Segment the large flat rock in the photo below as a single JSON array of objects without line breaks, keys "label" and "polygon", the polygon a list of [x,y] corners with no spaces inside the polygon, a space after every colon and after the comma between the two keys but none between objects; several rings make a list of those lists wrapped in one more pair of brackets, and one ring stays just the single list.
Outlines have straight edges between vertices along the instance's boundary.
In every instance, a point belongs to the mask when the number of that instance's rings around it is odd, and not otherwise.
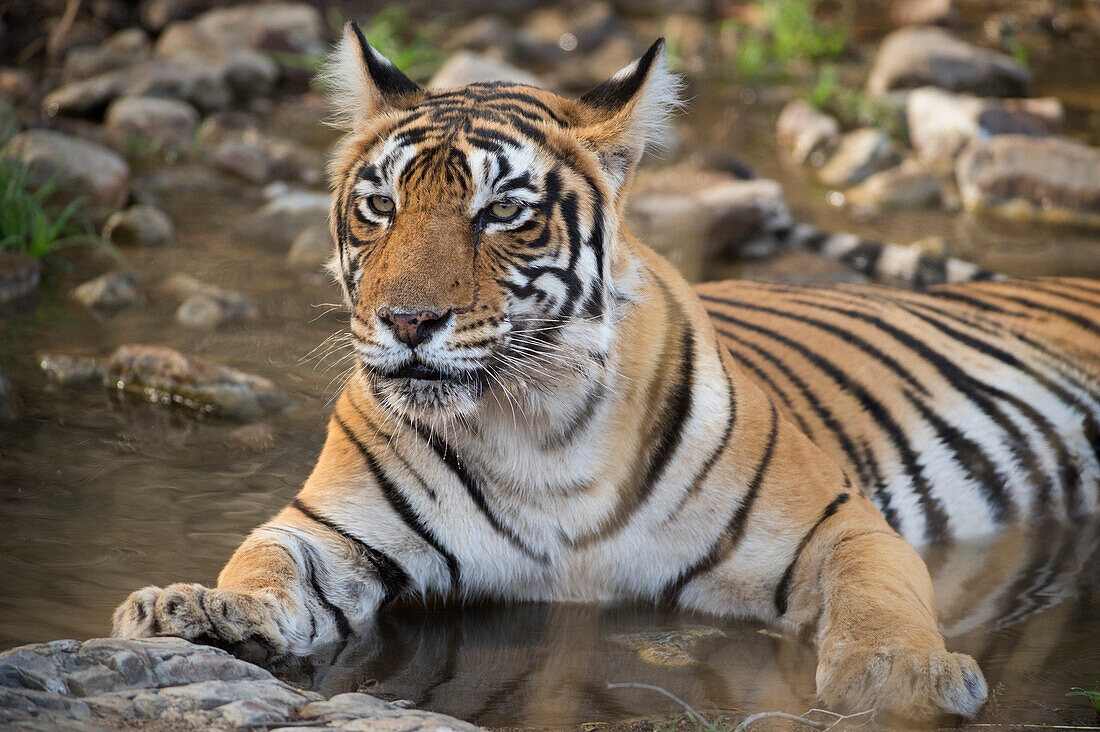
[{"label": "large flat rock", "polygon": [[404,708],[361,693],[340,694],[329,700],[279,680],[266,670],[235,658],[224,651],[174,638],[136,639],[63,640],[24,646],[0,654],[0,727],[5,729],[95,732],[110,730],[226,730],[287,727],[316,729],[429,730],[477,730],[474,726],[440,714]]}]

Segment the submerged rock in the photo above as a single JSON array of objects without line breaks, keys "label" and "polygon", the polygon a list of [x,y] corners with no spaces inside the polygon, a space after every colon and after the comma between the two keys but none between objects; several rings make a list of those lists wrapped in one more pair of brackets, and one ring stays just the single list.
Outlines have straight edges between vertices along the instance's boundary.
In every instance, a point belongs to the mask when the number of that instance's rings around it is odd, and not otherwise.
[{"label": "submerged rock", "polygon": [[70,296],[86,308],[104,311],[113,311],[137,304],[140,298],[136,285],[138,278],[134,273],[111,272],[92,279],[78,286],[71,291]]},{"label": "submerged rock", "polygon": [[910,92],[906,101],[906,114],[910,140],[922,159],[929,161],[951,161],[972,140],[1002,134],[1023,134],[1035,136],[1044,136],[1057,133],[1061,129],[1064,113],[1061,102],[1055,98],[1021,99],[980,98],[971,95],[955,94],[933,87],[924,87]]},{"label": "submerged rock", "polygon": [[1055,223],[1100,227],[1100,149],[1057,137],[1040,138],[1017,135],[1001,135],[972,143],[959,157],[956,167],[956,179],[963,204],[969,211],[993,213],[1009,219],[1029,219]]},{"label": "submerged rock", "polygon": [[208,414],[247,421],[257,419],[269,412],[285,410],[292,405],[289,399],[267,379],[208,361],[200,357],[188,356],[167,347],[144,345],[126,345],[116,350],[106,365],[105,380],[119,390],[138,396],[153,403],[182,407],[200,414]]},{"label": "submerged rock", "polygon": [[103,366],[94,359],[80,356],[47,354],[41,354],[39,358],[39,366],[44,373],[54,381],[63,385],[69,385],[95,382],[102,383],[104,375]]},{"label": "submerged rock", "polygon": [[145,204],[137,204],[111,215],[106,222],[102,234],[104,238],[119,246],[160,246],[168,243],[174,237],[174,229],[170,218],[161,210],[153,206]]},{"label": "submerged rock", "polygon": [[890,138],[881,131],[874,128],[863,128],[846,134],[841,138],[836,150],[825,165],[818,172],[818,178],[828,186],[847,187],[856,185],[875,173],[891,166],[897,161],[897,155]]},{"label": "submerged rock", "polygon": [[162,289],[183,301],[177,310],[176,317],[180,323],[187,326],[208,328],[231,322],[254,320],[258,317],[258,311],[248,298],[241,293],[225,289],[201,281],[187,274],[179,273],[171,276],[163,283]]},{"label": "submerged rock", "polygon": [[121,207],[128,199],[129,165],[113,151],[94,143],[49,130],[35,129],[18,134],[9,142],[8,153],[29,163],[32,185],[40,186],[50,181],[59,187],[58,197],[70,200],[85,196],[90,206],[113,211]]},{"label": "submerged rock", "polygon": [[697,653],[700,647],[709,641],[715,641],[727,638],[725,633],[716,628],[698,626],[664,631],[660,630],[625,633],[611,636],[610,641],[619,646],[636,651],[640,658],[649,663],[666,666],[689,666],[698,663]]},{"label": "submerged rock", "polygon": [[914,27],[894,31],[884,40],[879,50],[869,77],[867,87],[870,93],[881,94],[894,89],[906,89],[929,85],[959,92],[968,92],[981,96],[1026,96],[1030,77],[1029,71],[1008,55],[964,42],[943,29],[931,27]]},{"label": "submerged rock", "polygon": [[196,645],[177,638],[148,639],[94,639],[86,641],[64,640],[18,647],[0,655],[0,726],[26,730],[174,730],[187,731],[288,727],[316,729],[443,730],[477,730],[473,726],[443,715],[404,708],[361,693],[347,693],[325,700],[316,693],[299,689],[279,680],[265,670],[212,647]]}]

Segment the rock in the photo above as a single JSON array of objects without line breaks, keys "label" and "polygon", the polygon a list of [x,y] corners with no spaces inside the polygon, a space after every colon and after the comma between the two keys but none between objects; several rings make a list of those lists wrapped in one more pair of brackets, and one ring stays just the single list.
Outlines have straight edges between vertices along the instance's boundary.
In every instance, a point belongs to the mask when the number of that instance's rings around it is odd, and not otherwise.
[{"label": "rock", "polygon": [[211,162],[221,170],[253,183],[262,184],[269,179],[271,168],[271,162],[264,142],[259,139],[232,139],[219,144],[210,155]]},{"label": "rock", "polygon": [[300,268],[313,270],[325,266],[333,256],[335,246],[328,226],[310,226],[302,231],[294,241],[287,255],[287,262],[293,266]]},{"label": "rock", "polygon": [[931,27],[917,27],[898,30],[887,36],[879,50],[869,77],[867,88],[870,93],[880,94],[893,89],[903,89],[931,85],[958,92],[967,92],[983,96],[1026,96],[1030,78],[1030,73],[1010,56],[961,41],[943,29]]},{"label": "rock", "polygon": [[42,265],[38,259],[18,252],[0,251],[0,314],[25,310],[36,301],[41,278]]},{"label": "rock", "polygon": [[146,33],[138,28],[127,28],[116,33],[103,43],[95,46],[74,48],[66,55],[63,67],[63,75],[70,79],[82,79],[147,61],[152,57],[152,45]]},{"label": "rock", "polygon": [[19,415],[19,411],[16,406],[17,398],[15,393],[11,385],[1,372],[0,374],[0,424],[15,421]]},{"label": "rock", "polygon": [[282,180],[296,181],[306,185],[314,186],[319,185],[324,181],[324,155],[316,150],[310,149],[293,142],[267,138],[265,142],[265,149],[270,161],[270,177]]},{"label": "rock", "polygon": [[135,285],[139,279],[132,273],[113,272],[99,276],[76,287],[70,293],[70,297],[87,308],[108,311],[117,310],[137,304],[141,299]]},{"label": "rock", "polygon": [[181,324],[192,327],[208,328],[232,322],[255,320],[259,316],[256,308],[245,295],[202,282],[187,274],[179,273],[171,276],[162,284],[162,289],[169,294],[183,300],[176,313],[176,318]]},{"label": "rock", "polygon": [[980,139],[999,134],[1022,134],[1040,136],[1055,134],[1061,129],[1064,113],[1061,102],[1054,98],[1030,99],[1012,99],[980,98],[969,95],[954,94],[934,87],[923,87],[909,93],[906,104],[906,114],[910,140],[921,158],[927,161],[951,161],[972,139]]},{"label": "rock", "polygon": [[246,219],[237,229],[238,234],[260,241],[264,241],[284,248],[289,247],[302,231],[311,226],[326,226],[331,204],[329,194],[305,191],[291,191],[273,198],[258,211]]},{"label": "rock", "polygon": [[237,447],[250,452],[261,452],[271,448],[275,442],[275,429],[269,424],[261,422],[256,424],[243,425],[232,430],[228,436],[229,441]]},{"label": "rock", "polygon": [[223,2],[223,0],[141,0],[139,14],[142,25],[151,32],[159,33],[172,21],[187,20]]},{"label": "rock", "polygon": [[675,12],[679,12],[708,18],[712,16],[717,3],[713,0],[612,0],[613,7],[621,13],[627,15],[662,16]]},{"label": "rock", "polygon": [[128,197],[129,168],[125,161],[114,152],[94,143],[49,130],[35,129],[17,134],[9,144],[7,153],[30,163],[30,178],[33,185],[40,186],[51,180],[59,187],[58,199],[71,200],[77,197],[85,197],[90,206],[113,211],[124,205]]},{"label": "rock", "polygon": [[105,124],[108,137],[114,145],[120,148],[127,148],[137,141],[154,150],[178,153],[189,151],[194,147],[196,130],[199,122],[199,114],[193,106],[186,102],[175,99],[125,96],[114,100],[107,109]]},{"label": "rock", "polygon": [[857,186],[844,194],[847,203],[855,207],[868,209],[874,211],[885,208],[916,208],[933,205],[940,200],[940,180],[924,166],[912,160],[907,160],[900,165],[881,171],[870,176]]},{"label": "rock", "polygon": [[129,345],[118,348],[110,358],[105,369],[106,381],[117,389],[156,404],[178,406],[201,415],[212,415],[245,421],[257,419],[270,412],[283,410],[291,406],[290,400],[267,379],[214,363],[195,356],[188,356],[167,347],[144,345]]},{"label": "rock", "polygon": [[985,140],[972,142],[959,157],[956,166],[956,178],[962,203],[968,211],[993,213],[1009,219],[1031,219],[1054,223],[1100,227],[1100,149],[1057,137],[1040,138],[1017,135],[998,135]]},{"label": "rock", "polygon": [[138,204],[110,215],[102,232],[103,238],[119,246],[161,246],[170,242],[174,235],[174,229],[170,218],[158,208],[144,204]]},{"label": "rock", "polygon": [[461,51],[452,55],[440,68],[428,83],[428,87],[435,89],[445,89],[454,88],[477,82],[506,81],[540,87],[542,83],[535,75],[506,63],[467,51]]},{"label": "rock", "polygon": [[630,225],[646,243],[663,252],[693,251],[701,255],[754,256],[771,253],[776,241],[768,233],[768,224],[789,217],[779,184],[767,179],[742,180],[727,173],[700,170],[684,165],[640,173],[627,214]]},{"label": "rock", "polygon": [[105,369],[94,359],[80,356],[47,354],[41,354],[38,360],[40,369],[54,381],[63,385],[68,385],[92,382],[102,383]]},{"label": "rock", "polygon": [[113,99],[124,95],[154,97],[167,97],[187,101],[205,112],[224,109],[230,105],[231,95],[227,80],[221,70],[202,64],[185,65],[155,60],[127,68],[105,73],[83,80],[67,84],[52,91],[43,99],[42,106],[47,115],[94,117],[100,114]]},{"label": "rock", "polygon": [[841,137],[835,152],[818,172],[819,179],[826,185],[838,187],[848,187],[860,183],[874,173],[889,167],[896,162],[897,156],[890,138],[878,129],[872,128],[862,128],[846,134]]},{"label": "rock", "polygon": [[649,663],[665,666],[691,666],[698,663],[697,653],[701,645],[727,638],[726,634],[716,628],[699,626],[665,631],[659,630],[634,632],[615,635],[610,638],[612,643],[636,651],[641,659]]},{"label": "rock", "polygon": [[33,97],[35,92],[35,85],[34,80],[30,73],[23,69],[5,67],[0,69],[0,101],[12,105],[25,103]]},{"label": "rock", "polygon": [[839,140],[839,126],[835,118],[820,111],[804,100],[796,99],[784,106],[777,120],[777,139],[780,146],[785,150],[792,161],[799,165],[811,165],[819,168],[824,164]]},{"label": "rock", "polygon": [[497,14],[478,15],[478,16],[440,39],[443,49],[447,51],[467,50],[483,52],[491,48],[506,49],[514,45],[516,31],[505,16]]},{"label": "rock", "polygon": [[902,0],[892,4],[890,16],[893,24],[897,26],[928,25],[955,26],[958,22],[958,12],[955,0]]},{"label": "rock", "polygon": [[69,24],[58,22],[54,23],[46,38],[46,50],[51,59],[59,59],[72,49],[79,47],[95,46],[105,42],[109,33],[109,29],[105,24],[94,19],[78,17]]}]

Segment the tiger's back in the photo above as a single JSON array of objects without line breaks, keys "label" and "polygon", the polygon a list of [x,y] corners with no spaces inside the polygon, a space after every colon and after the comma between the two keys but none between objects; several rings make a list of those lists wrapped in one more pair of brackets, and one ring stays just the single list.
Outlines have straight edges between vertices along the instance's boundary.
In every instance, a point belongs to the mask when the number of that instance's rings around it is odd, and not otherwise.
[{"label": "tiger's back", "polygon": [[801,287],[734,281],[710,283],[696,287],[724,346],[801,430],[859,480],[891,524],[913,543],[990,534],[1002,525],[1045,518],[1075,518],[1097,510],[1100,481],[1100,283],[1066,278],[947,285],[916,293],[875,286]]}]

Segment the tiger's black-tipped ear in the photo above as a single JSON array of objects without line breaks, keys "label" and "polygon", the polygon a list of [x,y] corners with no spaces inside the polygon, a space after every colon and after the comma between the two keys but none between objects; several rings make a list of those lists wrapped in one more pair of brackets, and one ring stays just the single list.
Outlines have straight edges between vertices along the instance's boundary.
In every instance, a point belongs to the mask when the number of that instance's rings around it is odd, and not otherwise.
[{"label": "tiger's black-tipped ear", "polygon": [[646,148],[663,148],[669,138],[668,121],[670,113],[680,105],[679,94],[682,83],[679,77],[670,71],[664,53],[665,40],[661,37],[642,56],[578,99],[585,125],[574,131],[594,147],[613,187],[618,191],[624,187]]},{"label": "tiger's black-tipped ear", "polygon": [[338,125],[347,129],[389,109],[408,104],[410,99],[421,93],[421,88],[367,42],[355,21],[347,20],[342,37],[326,65],[324,80],[336,113]]}]

